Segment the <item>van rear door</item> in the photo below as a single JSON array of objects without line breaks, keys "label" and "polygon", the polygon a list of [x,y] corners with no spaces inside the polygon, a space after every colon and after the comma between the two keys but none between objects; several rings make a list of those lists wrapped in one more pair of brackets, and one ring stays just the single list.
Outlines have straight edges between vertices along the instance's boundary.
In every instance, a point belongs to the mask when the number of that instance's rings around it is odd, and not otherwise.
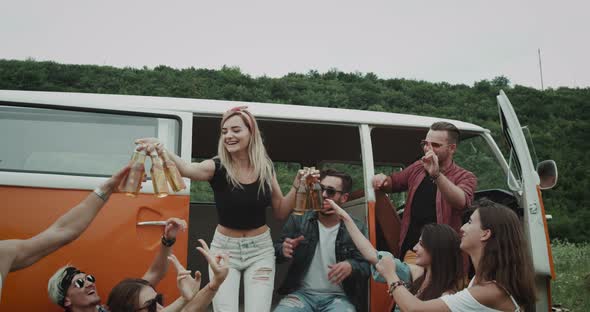
[{"label": "van rear door", "polygon": [[524,211],[524,229],[530,245],[534,268],[537,276],[536,282],[540,297],[536,307],[537,312],[551,310],[550,303],[550,278],[554,278],[555,274],[548,231],[543,203],[539,186],[539,178],[529,150],[527,142],[518,119],[512,105],[504,92],[500,91],[497,100],[503,133],[510,148],[510,172],[508,178],[508,186],[520,197],[520,204]]},{"label": "van rear door", "polygon": [[[0,92],[0,192],[2,203],[0,210],[0,239],[28,238],[40,232],[88,195],[90,191],[127,163],[133,150],[133,140],[139,137],[160,137],[165,145],[186,160],[190,160],[192,116],[187,113],[143,110],[137,107],[114,106],[106,96],[97,95],[105,105],[89,105],[75,95],[64,94],[64,100],[54,98],[42,102],[37,94],[21,99]],[[149,179],[135,199],[119,193],[114,194],[85,232],[75,241],[28,268],[8,275],[3,289],[0,307],[1,311],[59,311],[63,310],[51,303],[47,295],[47,281],[57,269],[69,263],[96,277],[98,292],[104,304],[111,288],[122,279],[128,277],[141,277],[148,268],[160,246],[162,226],[138,226],[137,222],[164,220],[174,216],[188,220],[190,181],[186,181],[188,189],[161,199],[154,197],[151,182]],[[174,275],[171,271],[158,287],[170,301],[178,296]],[[173,251],[186,265],[187,251],[187,237],[180,233]]]}]

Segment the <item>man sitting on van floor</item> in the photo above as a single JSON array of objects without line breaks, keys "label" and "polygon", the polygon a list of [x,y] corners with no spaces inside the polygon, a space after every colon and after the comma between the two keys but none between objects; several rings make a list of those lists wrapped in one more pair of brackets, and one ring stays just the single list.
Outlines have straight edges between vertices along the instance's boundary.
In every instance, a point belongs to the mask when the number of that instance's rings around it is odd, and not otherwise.
[{"label": "man sitting on van floor", "polygon": [[[95,284],[95,276],[87,274],[72,266],[68,265],[61,268],[49,279],[48,286],[48,294],[52,302],[62,307],[67,311],[79,312],[86,311],[108,311],[100,305],[101,299],[98,294]],[[186,230],[186,221],[176,218],[171,218],[166,221],[162,237],[160,248],[147,272],[143,275],[142,279],[148,281],[154,288],[166,274],[168,267],[168,258],[171,254],[172,245],[175,243],[178,230]]]},{"label": "man sitting on van floor", "polygon": [[387,176],[380,174],[374,176],[372,181],[374,189],[390,192],[397,192],[408,191],[405,209],[403,215],[400,233],[400,256],[406,262],[413,263],[415,256],[412,249],[418,241],[422,227],[429,223],[448,224],[458,232],[462,225],[461,220],[464,209],[470,206],[472,202],[477,183],[477,179],[474,174],[454,164],[453,157],[457,149],[460,134],[458,129],[452,124],[447,122],[435,122],[430,128],[425,139],[420,142],[424,153],[422,158],[400,172]]},{"label": "man sitting on van floor", "polygon": [[0,241],[0,299],[2,287],[8,273],[28,267],[56,250],[78,238],[90,224],[95,217],[106,202],[111,193],[115,191],[118,185],[128,172],[130,166],[126,166],[97,188],[85,199],[62,216],[44,231],[33,237],[28,239],[18,239],[4,240]]},{"label": "man sitting on van floor", "polygon": [[[275,252],[276,258],[279,263],[292,259],[287,276],[282,286],[279,290],[279,294],[287,294],[276,307],[275,312],[309,311],[347,311],[364,310],[366,306],[367,282],[370,272],[370,267],[355,246],[346,228],[330,205],[325,199],[331,199],[340,205],[348,200],[349,195],[352,185],[352,178],[348,174],[328,169],[321,172],[320,183],[324,200],[322,208],[319,212],[309,211],[301,216],[291,215],[282,230],[280,241],[275,243]],[[366,236],[367,230],[365,225],[356,219],[356,224]]]}]

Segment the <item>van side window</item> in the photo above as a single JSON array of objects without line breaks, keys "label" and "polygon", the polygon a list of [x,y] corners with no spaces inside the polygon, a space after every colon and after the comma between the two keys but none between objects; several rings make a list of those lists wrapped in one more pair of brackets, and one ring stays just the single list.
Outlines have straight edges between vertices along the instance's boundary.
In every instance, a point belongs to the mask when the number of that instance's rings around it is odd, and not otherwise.
[{"label": "van side window", "polygon": [[152,136],[153,137],[167,138],[166,145],[173,150],[178,150],[179,121],[175,119],[123,114],[7,106],[2,106],[0,110],[0,141],[4,147],[0,152],[0,171],[8,171],[93,176],[108,176],[128,162],[134,148],[133,143],[136,138]]}]

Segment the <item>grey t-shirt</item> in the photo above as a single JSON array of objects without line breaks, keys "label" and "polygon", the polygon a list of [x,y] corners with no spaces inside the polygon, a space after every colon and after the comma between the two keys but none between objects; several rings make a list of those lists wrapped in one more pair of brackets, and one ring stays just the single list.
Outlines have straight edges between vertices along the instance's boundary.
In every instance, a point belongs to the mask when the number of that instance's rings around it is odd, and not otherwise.
[{"label": "grey t-shirt", "polygon": [[328,278],[328,274],[329,270],[328,265],[336,264],[335,249],[335,243],[339,228],[339,224],[329,228],[325,227],[321,222],[317,221],[319,229],[319,240],[311,263],[307,273],[303,279],[302,288],[307,291],[312,292],[326,294],[344,294],[343,288],[340,284],[334,285]]}]

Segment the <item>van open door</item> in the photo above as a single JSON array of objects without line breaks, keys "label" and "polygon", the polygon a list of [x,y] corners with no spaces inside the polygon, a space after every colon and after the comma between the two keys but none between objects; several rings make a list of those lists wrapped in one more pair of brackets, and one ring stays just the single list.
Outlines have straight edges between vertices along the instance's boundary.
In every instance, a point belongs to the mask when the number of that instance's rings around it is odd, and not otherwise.
[{"label": "van open door", "polygon": [[[133,140],[140,136],[159,136],[166,146],[190,162],[192,114],[160,110],[148,110],[116,103],[112,96],[79,94],[58,94],[38,92],[0,91],[0,140],[4,146],[0,159],[0,191],[3,203],[0,209],[0,239],[28,238],[44,230],[59,217],[86,197],[92,190],[129,161],[133,148]],[[64,310],[50,302],[47,295],[47,282],[58,268],[70,264],[96,277],[98,293],[104,305],[112,287],[124,278],[131,277],[141,278],[152,262],[160,246],[162,226],[137,224],[141,222],[166,220],[171,217],[180,217],[188,221],[189,189],[161,198],[154,197],[151,180],[147,179],[138,197],[131,198],[121,193],[114,193],[87,229],[78,239],[44,258],[34,265],[6,276],[0,307],[0,311],[59,311]],[[178,297],[174,270],[170,271],[157,287],[170,299]],[[181,232],[172,250],[185,265],[187,256],[187,234]],[[189,188],[191,181],[185,180]]]},{"label": "van open door", "polygon": [[540,188],[540,181],[537,173],[536,166],[533,162],[522,128],[511,103],[504,92],[500,91],[497,100],[502,129],[505,138],[510,149],[509,172],[507,176],[509,187],[517,196],[524,211],[524,228],[531,250],[531,254],[536,275],[536,285],[539,297],[535,311],[551,311],[550,280],[555,278],[555,273],[547,224]]}]

